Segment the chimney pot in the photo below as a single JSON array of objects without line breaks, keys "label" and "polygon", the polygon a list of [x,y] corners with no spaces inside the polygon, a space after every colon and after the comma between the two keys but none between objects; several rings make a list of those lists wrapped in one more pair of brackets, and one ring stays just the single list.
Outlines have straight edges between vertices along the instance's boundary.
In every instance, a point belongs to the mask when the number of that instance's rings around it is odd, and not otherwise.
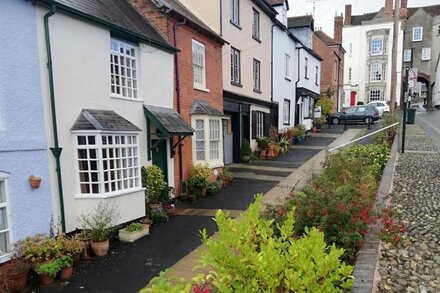
[{"label": "chimney pot", "polygon": [[347,25],[351,25],[352,21],[352,5],[350,4],[346,5],[345,6],[345,23],[343,24]]},{"label": "chimney pot", "polygon": [[334,41],[339,44],[342,44],[342,31],[344,20],[342,16],[336,16],[334,19]]},{"label": "chimney pot", "polygon": [[392,18],[393,16],[393,0],[385,0],[384,14],[385,18]]}]

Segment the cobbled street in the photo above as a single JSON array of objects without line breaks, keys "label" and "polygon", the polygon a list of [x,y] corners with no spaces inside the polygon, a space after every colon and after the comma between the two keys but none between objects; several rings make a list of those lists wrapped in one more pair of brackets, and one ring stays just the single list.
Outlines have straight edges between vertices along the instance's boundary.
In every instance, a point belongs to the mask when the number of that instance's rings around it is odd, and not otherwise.
[{"label": "cobbled street", "polygon": [[437,149],[428,136],[426,130],[418,125],[407,125],[406,153],[400,154],[395,171],[393,194],[394,205],[403,224],[407,227],[402,244],[395,246],[384,244],[379,269],[381,277],[380,286],[380,292],[440,292],[440,167],[440,155]]}]

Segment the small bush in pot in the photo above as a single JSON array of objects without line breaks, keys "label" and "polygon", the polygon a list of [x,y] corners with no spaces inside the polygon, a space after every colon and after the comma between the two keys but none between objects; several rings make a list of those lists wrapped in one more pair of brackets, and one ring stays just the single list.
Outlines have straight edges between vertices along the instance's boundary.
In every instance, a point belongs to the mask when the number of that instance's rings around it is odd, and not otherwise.
[{"label": "small bush in pot", "polygon": [[54,279],[57,275],[61,268],[60,264],[56,261],[48,261],[50,262],[45,262],[37,264],[34,268],[35,272],[40,276],[40,280],[42,284],[47,285],[54,283]]},{"label": "small bush in pot", "polygon": [[206,187],[208,186],[211,174],[211,169],[210,169],[208,164],[203,164],[197,163],[199,164],[193,164],[191,168],[191,176],[187,181],[188,185],[194,189],[198,189],[200,192],[201,196],[206,196]]},{"label": "small bush in pot", "polygon": [[167,214],[164,210],[160,210],[162,211],[153,211],[151,214],[151,218],[153,222],[153,223],[157,224],[159,223],[166,222],[170,219],[169,218]]},{"label": "small bush in pot", "polygon": [[86,245],[85,245],[84,241],[79,240],[74,238],[70,238],[63,234],[57,236],[56,241],[58,246],[59,244],[61,251],[63,255],[71,256],[74,261],[74,262],[78,263]]},{"label": "small bush in pot", "polygon": [[141,174],[142,172],[142,185],[145,189],[146,202],[151,204],[155,204],[159,203],[162,194],[166,188],[167,184],[162,171],[160,168],[154,165],[146,167],[142,167]]},{"label": "small bush in pot", "polygon": [[60,272],[60,279],[63,281],[69,280],[72,278],[73,274],[73,260],[71,256],[67,255],[65,255],[56,260],[61,269]]},{"label": "small bush in pot", "polygon": [[119,219],[119,212],[115,206],[111,205],[108,202],[100,201],[91,213],[86,214],[82,214],[79,219],[80,223],[90,231],[91,243],[92,249],[94,253],[98,256],[104,256],[108,253],[109,243],[108,237],[112,232],[117,220]]},{"label": "small bush in pot", "polygon": [[60,256],[61,252],[61,247],[57,243],[55,239],[48,236],[44,234],[35,234],[37,235],[27,237],[23,240],[18,241],[15,245],[15,251],[16,255],[33,264],[42,262],[52,260]]}]

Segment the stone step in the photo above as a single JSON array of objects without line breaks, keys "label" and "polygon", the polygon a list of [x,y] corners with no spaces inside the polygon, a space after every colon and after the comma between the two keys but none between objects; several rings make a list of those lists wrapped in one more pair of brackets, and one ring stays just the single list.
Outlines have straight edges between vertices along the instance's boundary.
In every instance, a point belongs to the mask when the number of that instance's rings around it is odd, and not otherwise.
[{"label": "stone step", "polygon": [[264,166],[248,164],[232,164],[227,166],[229,167],[227,168],[240,169],[260,170],[269,171],[288,172],[292,172],[297,168],[280,167]]},{"label": "stone step", "polygon": [[258,175],[254,173],[250,172],[233,172],[235,178],[250,179],[266,181],[269,181],[280,182],[285,179],[285,177],[279,176],[262,175]]}]

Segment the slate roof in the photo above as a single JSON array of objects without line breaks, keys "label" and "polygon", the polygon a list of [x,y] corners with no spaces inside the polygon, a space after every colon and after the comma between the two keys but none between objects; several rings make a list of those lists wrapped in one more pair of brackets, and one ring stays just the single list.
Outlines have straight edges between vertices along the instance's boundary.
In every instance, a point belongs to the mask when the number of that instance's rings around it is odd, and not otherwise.
[{"label": "slate roof", "polygon": [[423,9],[424,11],[432,16],[436,16],[440,15],[440,5],[431,5],[433,6],[415,7],[410,7],[408,8],[409,12],[409,16],[411,16],[419,9]]},{"label": "slate roof", "polygon": [[208,115],[219,116],[223,116],[223,113],[208,103],[208,102],[200,100],[195,100],[197,101],[194,101],[191,107],[190,112],[191,115]]},{"label": "slate roof", "polygon": [[314,23],[313,16],[311,15],[305,15],[303,16],[289,17],[288,20],[288,28],[311,27],[313,30]]},{"label": "slate roof", "polygon": [[167,135],[192,135],[194,131],[192,127],[186,122],[183,119],[176,111],[170,108],[161,107],[149,105],[144,105],[144,111],[147,118],[151,120],[154,125]]},{"label": "slate roof", "polygon": [[322,31],[320,30],[316,31],[315,30],[315,35],[328,46],[335,46],[340,45],[332,38]]},{"label": "slate roof", "polygon": [[286,3],[287,9],[288,11],[289,9],[289,5],[288,1],[284,0],[266,0],[270,5],[275,6],[279,6],[284,4],[285,3]]},{"label": "slate roof", "polygon": [[170,49],[174,49],[146,19],[135,10],[127,0],[55,0],[36,0],[36,1],[47,5],[58,4],[57,8],[71,14],[80,15],[93,21],[101,22],[103,25],[109,24],[113,25],[142,37],[146,40],[162,45]]},{"label": "slate roof", "polygon": [[101,110],[83,109],[74,123],[70,130],[72,131],[79,130],[89,130],[112,131],[142,131],[140,129],[130,122],[118,114],[111,110]]},{"label": "slate roof", "polygon": [[352,15],[351,21],[351,25],[361,25],[363,21],[370,21],[376,17],[376,15],[380,12],[376,12],[372,13],[368,13],[361,15]]}]

